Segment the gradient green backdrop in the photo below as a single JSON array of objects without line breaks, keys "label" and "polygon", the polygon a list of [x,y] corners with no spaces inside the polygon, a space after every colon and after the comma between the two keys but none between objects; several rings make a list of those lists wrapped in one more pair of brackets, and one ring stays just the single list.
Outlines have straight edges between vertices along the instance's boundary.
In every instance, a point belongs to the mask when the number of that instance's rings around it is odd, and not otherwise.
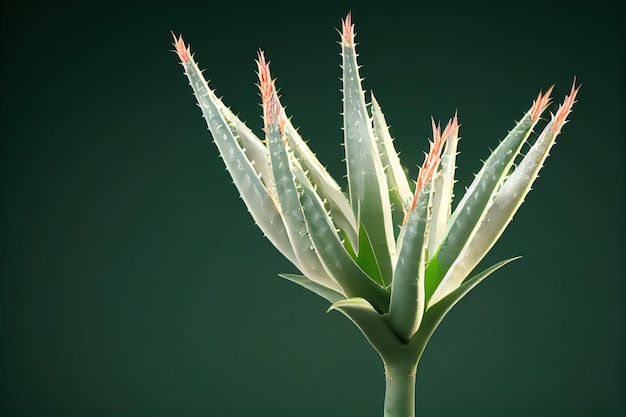
[{"label": "gradient green backdrop", "polygon": [[257,230],[222,165],[172,48],[170,30],[184,33],[213,88],[259,133],[261,124],[254,60],[258,47],[265,49],[289,113],[318,156],[339,179],[343,176],[338,28],[342,17],[352,9],[366,90],[373,88],[388,118],[404,163],[416,174],[430,135],[430,115],[445,122],[458,108],[461,126],[458,195],[488,154],[539,93],[554,84],[557,101],[568,92],[574,76],[583,84],[575,110],[533,191],[488,259],[493,261],[520,254],[525,257],[492,276],[452,311],[432,340],[417,371],[418,416],[621,416],[625,412],[624,345],[624,12],[622,2],[519,2],[496,6],[443,2],[351,2],[284,4],[224,1],[190,4],[180,1],[160,6],[96,1],[70,7],[33,2],[2,6],[2,78],[0,320],[0,414],[4,416],[258,416],[381,417],[384,374],[378,357],[348,320],[336,312],[325,314],[325,301],[277,277],[278,272],[296,272]]}]

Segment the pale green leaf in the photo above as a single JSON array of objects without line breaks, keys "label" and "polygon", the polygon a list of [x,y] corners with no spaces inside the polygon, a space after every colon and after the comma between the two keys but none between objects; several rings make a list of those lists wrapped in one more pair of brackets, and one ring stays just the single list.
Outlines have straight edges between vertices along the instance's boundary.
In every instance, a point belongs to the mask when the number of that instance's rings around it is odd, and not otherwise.
[{"label": "pale green leaf", "polygon": [[429,227],[428,211],[431,199],[431,188],[432,180],[422,190],[418,196],[415,206],[410,212],[406,223],[402,228],[399,240],[399,251],[393,279],[388,320],[391,327],[403,340],[409,340],[417,330],[420,324],[425,307],[424,273],[427,254],[427,243]]},{"label": "pale green leaf", "polygon": [[[434,297],[433,303],[452,290],[453,286],[440,285],[444,276],[453,263],[459,259],[461,253],[468,244],[472,236],[476,232],[493,200],[494,195],[506,177],[517,156],[536,123],[533,119],[534,106],[523,117],[489,157],[466,192],[450,218],[449,225],[445,238],[434,258],[430,262],[429,269],[438,270],[437,274],[427,273],[426,290],[427,299]],[[465,277],[456,276],[455,282],[460,283]],[[474,259],[464,259],[465,262],[474,262]]]},{"label": "pale green leaf", "polygon": [[433,191],[432,215],[429,236],[428,251],[431,256],[436,253],[446,234],[451,214],[451,207],[453,196],[454,178],[458,139],[458,124],[455,116],[450,126],[452,130],[447,137],[444,149],[441,158],[439,172],[434,176]]},{"label": "pale green leaf", "polygon": [[[483,220],[478,226],[476,232],[472,235],[456,261],[450,267],[440,284],[441,294],[445,294],[457,286],[488,252],[500,237],[523,202],[538,174],[557,136],[552,121],[545,128],[537,140],[522,160],[496,193],[493,199],[493,203],[488,208]],[[438,300],[433,296],[434,301]]]},{"label": "pale green leaf", "polygon": [[325,299],[331,303],[335,303],[346,299],[344,295],[338,292],[316,282],[302,275],[290,274],[279,274],[279,276],[297,284],[316,294]]},{"label": "pale green leaf", "polygon": [[246,156],[260,177],[263,183],[271,195],[275,195],[275,190],[271,170],[269,154],[267,147],[252,131],[248,126],[235,115],[228,107],[224,106],[219,99],[216,104],[220,109],[226,121],[227,121],[241,148],[245,150]]},{"label": "pale green leaf", "polygon": [[392,331],[384,317],[377,312],[366,299],[358,298],[351,298],[334,303],[327,311],[336,310],[341,312],[357,326],[369,342],[384,360],[390,357],[395,357],[406,354],[406,349],[402,340]]},{"label": "pale green leaf", "polygon": [[409,346],[421,352],[424,348],[435,330],[452,307],[459,301],[472,289],[485,279],[488,276],[503,266],[522,257],[515,257],[500,262],[488,268],[484,271],[469,279],[435,304],[428,307],[425,313],[420,327],[409,343]]},{"label": "pale green leaf", "polygon": [[372,105],[372,115],[374,132],[376,139],[381,160],[386,175],[390,201],[392,210],[392,215],[394,226],[399,227],[402,223],[411,205],[413,198],[413,193],[410,188],[409,181],[401,164],[391,136],[383,113],[373,93],[371,93]]},{"label": "pale green leaf", "polygon": [[[308,234],[294,178],[293,170],[301,170],[296,161],[290,155],[285,143],[286,139],[281,136],[281,130],[278,125],[278,115],[273,115],[275,120],[265,120],[267,128],[266,139],[269,147],[271,164],[275,187],[282,215],[291,244],[298,262],[298,267],[306,276],[322,285],[339,291],[338,286],[328,274],[319,259]],[[275,95],[270,100],[276,100]]]},{"label": "pale green leaf", "polygon": [[337,226],[345,231],[351,242],[357,242],[357,226],[353,211],[348,200],[337,183],[330,175],[293,126],[290,119],[286,119],[285,132],[289,140],[289,144],[294,155],[300,164],[302,170],[306,172],[312,183],[316,185],[317,191],[321,198],[328,202],[332,216],[333,221]]},{"label": "pale green leaf", "polygon": [[388,312],[389,302],[389,292],[373,280],[357,265],[340,240],[337,231],[317,194],[310,184],[299,173],[295,172],[296,183],[300,188],[300,199],[303,209],[307,229],[314,247],[328,273],[339,285],[347,297],[362,297],[366,299],[380,312]]},{"label": "pale green leaf", "polygon": [[343,65],[343,102],[344,136],[348,182],[351,205],[355,214],[356,224],[362,224],[367,232],[385,284],[390,284],[392,277],[392,266],[395,259],[395,242],[388,188],[382,163],[372,128],[372,122],[367,111],[356,59],[356,52],[353,45],[349,45],[344,42],[342,49]]},{"label": "pale green leaf", "polygon": [[185,71],[215,143],[239,193],[256,223],[265,235],[284,256],[297,266],[297,259],[289,241],[285,227],[275,202],[275,196],[271,195],[259,177],[257,172],[239,143],[238,138],[229,127],[222,113],[224,106],[221,102],[209,88],[193,58],[183,64]]}]

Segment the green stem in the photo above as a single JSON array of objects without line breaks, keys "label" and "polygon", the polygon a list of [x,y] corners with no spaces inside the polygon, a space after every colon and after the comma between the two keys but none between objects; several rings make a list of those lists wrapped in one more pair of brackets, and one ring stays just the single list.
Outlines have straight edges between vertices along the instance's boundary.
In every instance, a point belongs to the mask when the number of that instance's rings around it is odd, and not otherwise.
[{"label": "green stem", "polygon": [[415,417],[415,384],[417,363],[400,361],[392,363],[385,362],[386,386],[384,408],[384,417]]}]

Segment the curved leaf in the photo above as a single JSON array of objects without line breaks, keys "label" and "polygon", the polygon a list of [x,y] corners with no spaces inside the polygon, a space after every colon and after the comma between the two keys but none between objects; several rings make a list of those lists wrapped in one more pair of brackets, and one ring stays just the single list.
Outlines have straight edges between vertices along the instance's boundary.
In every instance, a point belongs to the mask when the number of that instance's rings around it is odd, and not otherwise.
[{"label": "curved leaf", "polygon": [[281,277],[297,284],[316,294],[325,299],[331,303],[335,303],[347,299],[344,295],[338,292],[316,282],[302,275],[290,274],[277,274]]},{"label": "curved leaf", "polygon": [[481,282],[488,276],[503,266],[522,257],[515,257],[500,262],[488,268],[484,271],[469,279],[449,294],[433,305],[428,307],[425,313],[420,327],[409,343],[409,346],[421,352],[424,348],[432,335],[445,316],[455,304],[459,301],[472,289]]},{"label": "curved leaf", "polygon": [[362,298],[351,298],[334,303],[327,311],[336,310],[342,313],[356,325],[369,342],[384,360],[389,357],[395,357],[406,354],[402,351],[406,351],[405,345],[399,337],[392,331],[387,322],[372,306],[368,301]]}]

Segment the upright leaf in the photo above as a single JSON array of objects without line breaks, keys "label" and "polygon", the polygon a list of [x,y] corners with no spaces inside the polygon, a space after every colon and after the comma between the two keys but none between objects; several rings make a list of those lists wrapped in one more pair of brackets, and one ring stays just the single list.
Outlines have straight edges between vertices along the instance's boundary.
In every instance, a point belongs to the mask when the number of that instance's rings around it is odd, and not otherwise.
[{"label": "upright leaf", "polygon": [[269,65],[265,60],[263,52],[259,51],[258,62],[259,86],[261,90],[263,105],[264,122],[271,163],[273,177],[281,214],[300,269],[308,278],[333,290],[339,290],[339,288],[323,267],[317,255],[307,232],[303,214],[294,180],[293,170],[299,169],[293,157],[290,158],[287,141],[284,129],[285,120],[276,96],[274,82],[271,78]]},{"label": "upright leaf", "polygon": [[476,231],[470,236],[469,240],[451,266],[433,295],[432,304],[436,302],[459,286],[464,279],[483,258],[499,238],[521,205],[535,180],[538,174],[566,119],[573,106],[578,89],[574,83],[570,95],[566,97],[564,102],[519,164],[493,196],[493,203],[489,205],[483,219],[476,227]]},{"label": "upright leaf", "polygon": [[355,216],[357,224],[363,224],[371,243],[385,285],[390,284],[392,279],[392,264],[395,259],[395,243],[387,183],[372,127],[372,122],[367,111],[364,95],[358,70],[354,40],[354,28],[349,14],[343,24],[342,42],[343,72],[343,112],[346,159],[350,200]]},{"label": "upright leaf", "polygon": [[427,300],[434,293],[447,271],[459,256],[474,232],[475,233],[492,201],[493,196],[504,180],[526,140],[539,119],[540,114],[547,106],[551,89],[544,95],[540,94],[532,107],[492,153],[483,166],[466,192],[450,218],[449,225],[446,236],[437,253],[428,266],[426,285],[426,292]]},{"label": "upright leaf", "polygon": [[339,285],[346,297],[362,297],[366,299],[381,313],[387,312],[389,307],[389,292],[378,284],[359,267],[348,253],[339,238],[337,231],[316,192],[301,173],[294,172],[297,185],[300,191],[300,199],[303,209],[306,227],[314,247],[327,271]]},{"label": "upright leaf", "polygon": [[434,176],[432,217],[429,235],[428,252],[431,257],[435,254],[446,234],[451,213],[451,206],[453,195],[455,165],[458,139],[458,125],[456,113],[444,130],[443,135],[432,120],[433,136],[437,141],[437,136],[442,137],[445,142],[445,147],[441,159],[439,172]]},{"label": "upright leaf", "polygon": [[335,224],[345,232],[350,240],[356,245],[357,240],[358,228],[352,209],[348,200],[337,183],[330,175],[311,150],[294,127],[288,118],[285,124],[285,132],[294,155],[304,171],[311,180],[317,186],[317,192],[321,198],[327,201],[332,214],[332,218]]},{"label": "upright leaf", "polygon": [[420,325],[425,308],[424,274],[427,254],[427,244],[429,225],[429,213],[431,197],[431,180],[420,193],[415,206],[408,216],[406,223],[403,227],[399,239],[399,251],[392,284],[390,307],[388,317],[389,325],[399,337],[406,341],[410,340]]},{"label": "upright leaf", "polygon": [[410,207],[413,195],[409,185],[409,181],[401,164],[386,122],[384,115],[380,107],[372,92],[372,115],[374,131],[381,160],[386,176],[392,212],[392,216],[394,227],[399,227],[402,223]]}]

